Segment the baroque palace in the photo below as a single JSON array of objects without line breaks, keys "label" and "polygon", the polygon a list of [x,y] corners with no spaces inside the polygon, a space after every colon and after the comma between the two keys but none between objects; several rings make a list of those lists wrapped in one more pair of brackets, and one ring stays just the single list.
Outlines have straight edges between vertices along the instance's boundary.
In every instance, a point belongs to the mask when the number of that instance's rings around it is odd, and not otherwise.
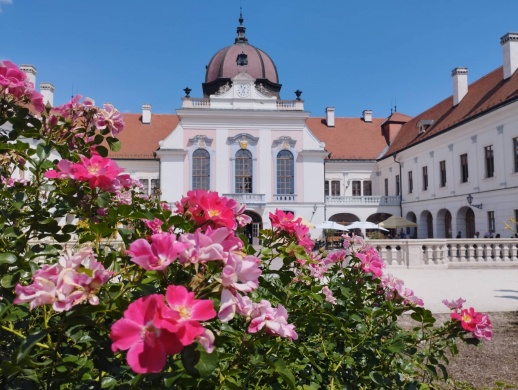
[{"label": "baroque palace", "polygon": [[[173,114],[155,114],[150,105],[144,104],[140,113],[124,114],[125,129],[119,136],[123,149],[111,155],[119,165],[141,180],[148,195],[159,189],[163,201],[174,202],[193,188],[211,190],[245,203],[253,222],[249,232],[256,238],[259,228],[270,226],[269,213],[279,209],[289,211],[315,224],[328,220],[344,223],[363,221],[378,223],[392,215],[400,216],[417,223],[418,227],[406,229],[408,236],[418,238],[452,238],[460,232],[462,238],[492,232],[509,238],[513,233],[503,228],[510,217],[518,218],[518,66],[518,33],[507,33],[500,40],[503,52],[502,65],[469,85],[467,68],[456,68],[451,72],[452,95],[413,118],[395,111],[388,118],[377,118],[367,109],[358,117],[335,117],[333,107],[328,107],[322,117],[310,117],[298,92],[293,100],[281,100],[281,85],[278,70],[272,58],[264,51],[250,44],[241,16],[234,43],[217,51],[209,61],[206,70],[202,97],[192,97],[187,87],[180,108]],[[40,89],[52,105],[53,85],[40,83]],[[31,66],[23,66],[25,70],[35,83],[36,69]],[[322,230],[314,229],[311,234],[317,239]]]}]

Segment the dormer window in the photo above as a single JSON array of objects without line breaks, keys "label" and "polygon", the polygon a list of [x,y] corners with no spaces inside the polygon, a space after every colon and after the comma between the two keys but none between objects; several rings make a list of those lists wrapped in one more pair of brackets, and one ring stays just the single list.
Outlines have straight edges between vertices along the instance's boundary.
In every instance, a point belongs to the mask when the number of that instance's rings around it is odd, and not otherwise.
[{"label": "dormer window", "polygon": [[243,51],[240,55],[239,53],[236,60],[237,65],[240,66],[244,66],[248,65],[247,53],[246,55]]},{"label": "dormer window", "polygon": [[421,134],[423,133],[432,125],[434,121],[432,120],[419,120],[416,125],[416,126],[418,129],[419,134]]}]

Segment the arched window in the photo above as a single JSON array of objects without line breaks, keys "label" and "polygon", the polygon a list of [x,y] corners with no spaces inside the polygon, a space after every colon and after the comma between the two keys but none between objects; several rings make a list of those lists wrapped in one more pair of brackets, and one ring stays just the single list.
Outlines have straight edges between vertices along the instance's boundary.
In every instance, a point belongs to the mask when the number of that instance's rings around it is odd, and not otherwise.
[{"label": "arched window", "polygon": [[253,181],[253,163],[252,154],[249,150],[245,149],[241,149],[236,152],[235,167],[235,189],[236,193],[253,193],[252,183]]},{"label": "arched window", "polygon": [[293,155],[290,151],[286,150],[281,150],[277,155],[277,194],[282,195],[290,194],[294,194],[294,159]]},{"label": "arched window", "polygon": [[204,149],[198,149],[193,152],[192,175],[192,189],[197,189],[210,190],[210,156],[208,151]]}]

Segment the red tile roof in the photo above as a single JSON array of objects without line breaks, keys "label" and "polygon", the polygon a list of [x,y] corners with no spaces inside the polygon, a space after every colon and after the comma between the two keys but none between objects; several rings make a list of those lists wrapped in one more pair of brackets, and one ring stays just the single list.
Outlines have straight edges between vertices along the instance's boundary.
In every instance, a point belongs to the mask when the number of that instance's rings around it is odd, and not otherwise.
[{"label": "red tile roof", "polygon": [[[401,129],[388,150],[386,156],[388,156],[442,133],[450,130],[462,123],[483,115],[496,108],[518,98],[518,71],[509,78],[503,81],[503,70],[501,66],[468,86],[468,92],[457,106],[453,106],[453,96],[449,97],[407,122]],[[433,120],[433,124],[420,134],[415,124],[422,120]]]},{"label": "red tile roof", "polygon": [[121,141],[121,149],[118,153],[110,151],[109,155],[111,158],[128,159],[154,159],[153,153],[159,148],[159,141],[164,139],[175,129],[179,122],[179,116],[172,114],[152,114],[151,120],[151,124],[142,124],[141,119],[141,114],[124,114],[125,129],[116,137]]},{"label": "red tile roof", "polygon": [[386,118],[373,118],[371,122],[366,122],[359,118],[339,118],[335,118],[335,127],[327,127],[325,118],[310,118],[306,119],[306,123],[317,138],[325,143],[325,149],[331,153],[330,160],[338,159],[363,160],[377,159],[387,144],[386,140],[381,128],[382,123],[386,121]]}]

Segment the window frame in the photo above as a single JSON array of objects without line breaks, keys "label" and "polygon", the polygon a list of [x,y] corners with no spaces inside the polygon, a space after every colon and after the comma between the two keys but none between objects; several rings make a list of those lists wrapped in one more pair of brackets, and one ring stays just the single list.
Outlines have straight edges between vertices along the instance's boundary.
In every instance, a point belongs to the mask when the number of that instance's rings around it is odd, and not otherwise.
[{"label": "window frame", "polygon": [[362,196],[362,182],[359,180],[353,180],[351,184],[352,184],[352,196],[357,197]]},{"label": "window frame", "polygon": [[467,183],[469,180],[469,168],[468,155],[469,154],[465,153],[460,155],[460,169],[461,173],[460,177],[461,179],[461,183]]},{"label": "window frame", "polygon": [[[211,178],[211,174],[210,170],[211,160],[209,151],[204,148],[197,148],[192,154],[191,184],[191,189],[195,190],[197,189],[206,190],[210,190]],[[197,154],[203,154],[203,157],[198,157]]]},{"label": "window frame", "polygon": [[442,160],[440,161],[439,162],[440,180],[440,187],[446,187],[447,181],[446,161],[447,160]]},{"label": "window frame", "polygon": [[409,171],[408,172],[408,192],[409,194],[413,193],[413,171],[411,170]]},{"label": "window frame", "polygon": [[487,211],[488,225],[488,229],[490,233],[494,233],[495,231],[495,212],[493,211]]},{"label": "window frame", "polygon": [[[282,195],[293,195],[295,192],[295,165],[294,156],[292,152],[288,149],[284,149],[277,152],[276,177],[276,188],[277,194]],[[280,154],[289,154],[290,158],[282,158]],[[282,183],[285,186],[281,186]]]},{"label": "window frame", "polygon": [[[240,149],[235,153],[234,168],[234,183],[235,193],[240,194],[253,194],[254,188],[253,178],[254,168],[253,159],[253,155],[251,151],[247,149]],[[240,156],[240,154],[246,154],[246,156]]]},{"label": "window frame", "polygon": [[341,192],[341,184],[339,180],[331,180],[330,185],[331,185],[330,190],[331,196],[340,196]]},{"label": "window frame", "polygon": [[423,166],[422,169],[422,175],[423,183],[422,187],[423,191],[427,191],[429,186],[428,173],[428,168],[427,166]]},{"label": "window frame", "polygon": [[365,180],[363,181],[362,182],[362,195],[365,196],[372,196],[372,181],[370,180]]},{"label": "window frame", "polygon": [[490,178],[494,177],[494,154],[493,145],[488,145],[484,147],[484,151],[485,171],[485,176],[486,178]]}]

